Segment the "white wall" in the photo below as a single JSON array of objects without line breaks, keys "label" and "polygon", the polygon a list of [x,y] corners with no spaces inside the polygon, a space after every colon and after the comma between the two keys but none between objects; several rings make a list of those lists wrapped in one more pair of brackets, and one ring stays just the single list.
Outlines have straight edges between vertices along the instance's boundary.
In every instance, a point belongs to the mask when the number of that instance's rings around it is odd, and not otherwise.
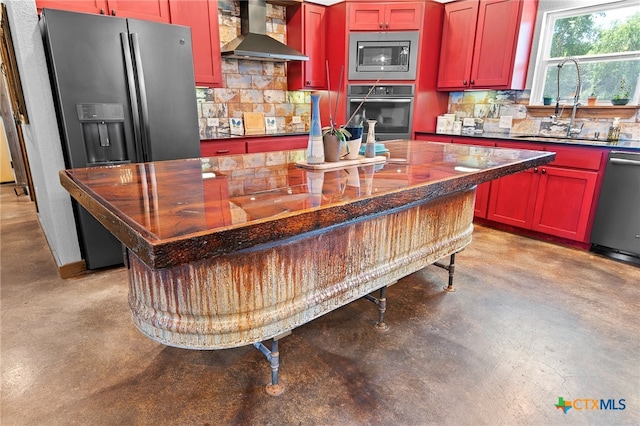
[{"label": "white wall", "polygon": [[58,172],[65,168],[42,39],[38,23],[37,11],[34,0],[3,0],[7,7],[8,18],[30,123],[22,126],[30,168],[33,178],[38,209],[39,220],[58,267],[80,261],[81,256],[69,193],[59,184]]}]

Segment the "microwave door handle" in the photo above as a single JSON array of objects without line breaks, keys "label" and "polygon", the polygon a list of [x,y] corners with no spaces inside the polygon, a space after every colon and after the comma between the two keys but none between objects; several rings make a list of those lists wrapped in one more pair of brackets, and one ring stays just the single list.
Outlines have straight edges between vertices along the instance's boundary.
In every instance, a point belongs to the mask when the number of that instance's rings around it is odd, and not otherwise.
[{"label": "microwave door handle", "polygon": [[375,99],[367,98],[369,99],[357,98],[350,98],[351,103],[352,102],[380,102],[401,103],[409,103],[413,100],[409,99],[403,99],[391,98]]}]

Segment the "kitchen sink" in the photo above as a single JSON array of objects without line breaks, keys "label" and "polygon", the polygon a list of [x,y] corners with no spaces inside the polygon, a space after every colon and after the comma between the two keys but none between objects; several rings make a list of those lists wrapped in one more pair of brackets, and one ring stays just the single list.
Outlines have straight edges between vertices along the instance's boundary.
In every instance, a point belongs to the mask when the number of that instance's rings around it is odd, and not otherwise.
[{"label": "kitchen sink", "polygon": [[561,136],[539,135],[514,135],[513,138],[516,139],[525,139],[531,141],[556,142],[576,142],[574,143],[588,142],[591,144],[601,144],[605,145],[610,143],[609,141],[593,138],[595,137],[573,137]]}]

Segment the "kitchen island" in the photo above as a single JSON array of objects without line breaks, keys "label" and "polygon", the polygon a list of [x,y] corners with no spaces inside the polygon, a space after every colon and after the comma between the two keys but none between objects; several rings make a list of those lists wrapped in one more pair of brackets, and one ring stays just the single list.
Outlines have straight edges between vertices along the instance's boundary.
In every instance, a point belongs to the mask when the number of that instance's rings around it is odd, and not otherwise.
[{"label": "kitchen island", "polygon": [[[474,198],[477,184],[553,161],[555,153],[405,141],[385,142],[390,154],[380,163],[346,167],[339,162],[327,169],[315,170],[299,167],[305,156],[304,150],[286,151],[89,168],[60,171],[60,181],[73,197],[123,243],[129,278],[129,300],[133,322],[143,334],[166,345],[192,349],[220,349],[253,344],[271,360],[272,382],[266,389],[275,395],[283,390],[277,379],[278,359],[277,339],[295,328],[348,303],[396,282],[401,278],[463,249],[471,242]],[[383,295],[377,301],[382,319],[385,301]],[[271,351],[260,343],[273,338]]]}]

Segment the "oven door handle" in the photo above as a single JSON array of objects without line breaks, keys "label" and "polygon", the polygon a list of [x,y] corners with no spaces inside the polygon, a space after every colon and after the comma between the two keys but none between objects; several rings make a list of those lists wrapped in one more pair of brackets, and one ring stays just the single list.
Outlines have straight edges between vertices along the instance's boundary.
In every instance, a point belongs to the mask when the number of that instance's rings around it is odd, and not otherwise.
[{"label": "oven door handle", "polygon": [[379,102],[400,103],[409,103],[413,100],[411,99],[401,98],[374,98],[376,99],[369,98],[365,99],[361,98],[350,98],[350,102]]}]

